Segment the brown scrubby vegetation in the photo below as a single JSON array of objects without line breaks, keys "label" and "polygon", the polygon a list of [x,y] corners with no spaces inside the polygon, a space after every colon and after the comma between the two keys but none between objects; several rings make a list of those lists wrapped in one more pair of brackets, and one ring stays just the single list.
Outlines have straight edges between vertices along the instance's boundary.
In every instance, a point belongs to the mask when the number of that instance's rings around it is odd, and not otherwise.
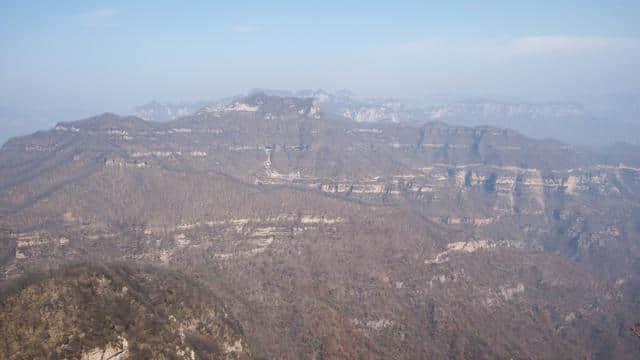
[{"label": "brown scrubby vegetation", "polygon": [[[640,159],[636,153],[604,153],[574,149],[558,142],[531,140],[510,130],[487,127],[463,128],[436,122],[418,125],[357,123],[317,113],[311,100],[255,95],[237,110],[205,111],[164,124],[107,114],[83,121],[60,124],[56,129],[9,141],[0,152],[0,281],[10,287],[2,293],[2,330],[11,334],[4,343],[8,355],[18,350],[36,357],[46,354],[82,353],[102,348],[118,349],[126,338],[128,355],[207,356],[229,350],[226,356],[237,354],[236,338],[253,357],[292,359],[384,359],[551,358],[638,359],[640,346],[631,329],[640,309]],[[67,265],[77,261],[107,262],[111,265]]]},{"label": "brown scrubby vegetation", "polygon": [[[0,345],[2,358],[13,359],[79,358],[95,349],[113,348],[132,358],[167,359],[189,357],[192,351],[200,359],[245,359],[252,358],[239,323],[234,320],[214,294],[196,281],[178,272],[147,266],[120,263],[104,264],[79,263],[30,273],[3,284],[0,294]],[[242,351],[228,352],[235,343],[242,344]]]}]

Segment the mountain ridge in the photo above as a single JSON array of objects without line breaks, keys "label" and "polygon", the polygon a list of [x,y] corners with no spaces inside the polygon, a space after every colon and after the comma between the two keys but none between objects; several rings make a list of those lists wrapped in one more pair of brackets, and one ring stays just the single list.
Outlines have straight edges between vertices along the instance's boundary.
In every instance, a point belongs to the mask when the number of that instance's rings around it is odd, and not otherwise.
[{"label": "mountain ridge", "polygon": [[[433,96],[419,99],[369,98],[359,97],[348,91],[329,92],[322,89],[297,91],[266,89],[253,89],[248,95],[258,92],[277,96],[309,98],[315,98],[324,111],[359,122],[368,123],[409,123],[414,125],[436,120],[440,120],[453,124],[469,126],[486,125],[513,128],[528,136],[538,138],[561,138],[563,141],[582,146],[591,144],[601,146],[621,141],[637,144],[636,138],[629,135],[639,130],[635,117],[637,113],[633,95],[623,97],[617,102],[606,97],[588,99],[581,102],[574,100],[536,102],[490,97]],[[220,108],[230,101],[241,97],[236,97],[217,102],[210,108]],[[181,115],[190,115],[196,113],[197,108]],[[139,114],[145,117],[143,109]],[[169,106],[167,111],[172,111]]]},{"label": "mountain ridge", "polygon": [[416,358],[605,357],[632,358],[640,352],[639,344],[630,329],[640,306],[639,279],[633,270],[639,261],[640,168],[635,147],[608,151],[577,149],[559,142],[530,139],[514,131],[490,127],[469,128],[434,122],[420,125],[385,123],[358,123],[314,108],[315,100],[255,94],[222,107],[163,123],[107,114],[83,121],[62,123],[51,130],[7,142],[0,151],[0,214],[1,242],[0,252],[2,281],[19,277],[37,267],[83,259],[153,264],[196,276],[223,301],[265,357],[294,358]]}]

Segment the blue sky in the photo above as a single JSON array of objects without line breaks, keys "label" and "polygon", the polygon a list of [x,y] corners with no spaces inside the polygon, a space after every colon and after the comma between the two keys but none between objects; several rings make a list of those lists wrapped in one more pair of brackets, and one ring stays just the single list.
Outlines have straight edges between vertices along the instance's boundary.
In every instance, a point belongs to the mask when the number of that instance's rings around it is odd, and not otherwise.
[{"label": "blue sky", "polygon": [[151,99],[178,100],[215,98],[242,92],[254,87],[351,89],[362,95],[417,96],[441,93],[475,95],[496,94],[535,99],[561,98],[620,91],[637,91],[640,78],[640,1],[454,1],[189,1],[3,1],[0,5],[0,95],[4,103],[57,103],[72,104],[97,111],[122,111]]}]

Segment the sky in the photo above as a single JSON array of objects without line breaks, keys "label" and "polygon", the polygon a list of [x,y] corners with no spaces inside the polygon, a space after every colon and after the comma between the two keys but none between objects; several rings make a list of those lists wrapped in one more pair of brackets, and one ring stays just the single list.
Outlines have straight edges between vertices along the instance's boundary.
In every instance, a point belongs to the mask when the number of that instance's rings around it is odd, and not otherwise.
[{"label": "sky", "polygon": [[79,107],[93,111],[123,111],[151,100],[170,101],[211,99],[238,94],[257,87],[285,89],[320,88],[334,90],[346,88],[364,96],[416,97],[434,94],[501,95],[538,100],[548,100],[614,92],[637,91],[640,83],[640,1],[592,0],[480,1],[351,1],[86,1],[23,1],[1,0],[0,5],[0,105],[30,105]]}]

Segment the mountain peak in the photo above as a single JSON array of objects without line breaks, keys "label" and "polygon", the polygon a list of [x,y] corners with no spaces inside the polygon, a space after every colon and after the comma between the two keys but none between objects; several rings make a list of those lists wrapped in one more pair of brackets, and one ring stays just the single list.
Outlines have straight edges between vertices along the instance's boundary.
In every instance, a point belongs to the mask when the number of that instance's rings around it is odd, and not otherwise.
[{"label": "mountain peak", "polygon": [[270,95],[262,91],[257,91],[243,98],[238,99],[232,102],[228,105],[222,108],[218,107],[205,107],[199,112],[255,112],[277,114],[297,113],[301,115],[317,118],[319,115],[319,108],[313,98],[303,98],[291,96],[286,96]]}]

